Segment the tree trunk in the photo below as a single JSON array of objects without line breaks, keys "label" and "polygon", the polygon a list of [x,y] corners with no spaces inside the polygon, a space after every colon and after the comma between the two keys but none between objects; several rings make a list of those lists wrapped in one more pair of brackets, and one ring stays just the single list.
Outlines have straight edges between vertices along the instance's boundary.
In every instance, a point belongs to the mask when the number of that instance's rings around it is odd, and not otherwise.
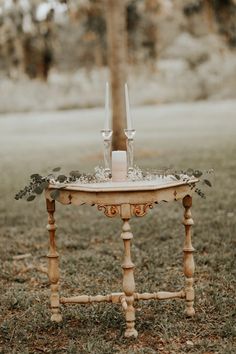
[{"label": "tree trunk", "polygon": [[113,150],[126,150],[126,142],[124,132],[126,126],[125,111],[124,86],[126,79],[126,58],[127,42],[126,21],[125,0],[105,0],[106,8],[106,13],[108,54],[108,62],[110,73],[110,77],[112,96],[112,121],[113,135],[112,146]]},{"label": "tree trunk", "polygon": [[204,8],[205,21],[206,21],[208,28],[209,31],[212,32],[215,30],[214,12],[213,9],[212,4],[210,0],[205,0],[207,1],[203,2]]}]

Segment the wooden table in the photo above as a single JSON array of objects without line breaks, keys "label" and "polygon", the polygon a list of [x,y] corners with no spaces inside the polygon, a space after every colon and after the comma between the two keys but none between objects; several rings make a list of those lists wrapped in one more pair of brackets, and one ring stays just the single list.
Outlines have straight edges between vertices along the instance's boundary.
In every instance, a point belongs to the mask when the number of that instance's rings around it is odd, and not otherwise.
[{"label": "wooden table", "polygon": [[[145,184],[138,182],[83,184],[72,184],[62,187],[59,185],[50,185],[45,193],[48,216],[48,223],[47,228],[49,232],[50,242],[50,246],[48,256],[48,273],[51,290],[50,302],[52,315],[51,320],[59,323],[62,319],[60,311],[60,305],[71,303],[86,304],[96,302],[102,302],[121,303],[123,309],[125,313],[126,323],[127,327],[125,333],[125,337],[137,336],[138,334],[135,328],[135,313],[134,302],[140,300],[145,300],[154,299],[159,300],[177,298],[184,299],[186,303],[186,313],[189,317],[194,315],[194,290],[193,286],[194,280],[194,262],[193,255],[194,249],[191,242],[191,227],[193,223],[190,209],[192,205],[192,199],[193,189],[198,180],[194,178],[191,182],[175,181],[163,184],[159,184],[154,181]],[[123,272],[123,292],[113,293],[105,295],[80,295],[66,298],[59,296],[59,256],[56,249],[55,238],[55,232],[56,228],[54,216],[55,208],[55,202],[51,197],[51,192],[56,189],[60,189],[60,194],[56,200],[63,205],[72,204],[78,206],[85,204],[93,206],[95,205],[99,211],[103,211],[106,216],[111,217],[120,216],[123,221],[121,236],[124,243],[124,259],[122,264]],[[133,216],[138,217],[145,216],[148,211],[153,208],[154,204],[163,201],[169,202],[179,200],[183,200],[184,212],[183,223],[185,227],[185,239],[183,251],[184,253],[183,263],[184,267],[185,285],[182,289],[176,292],[169,292],[161,291],[153,293],[139,293],[135,291],[134,269],[134,265],[131,259],[131,241],[133,237],[130,227],[129,221]]]}]

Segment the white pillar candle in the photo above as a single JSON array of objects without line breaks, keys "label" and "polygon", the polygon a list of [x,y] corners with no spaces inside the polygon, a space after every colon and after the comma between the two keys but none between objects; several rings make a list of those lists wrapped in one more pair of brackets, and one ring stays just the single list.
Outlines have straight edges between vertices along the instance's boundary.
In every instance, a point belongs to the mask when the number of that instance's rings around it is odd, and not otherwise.
[{"label": "white pillar candle", "polygon": [[112,154],[112,181],[119,182],[126,181],[127,177],[127,156],[126,151],[113,151]]}]

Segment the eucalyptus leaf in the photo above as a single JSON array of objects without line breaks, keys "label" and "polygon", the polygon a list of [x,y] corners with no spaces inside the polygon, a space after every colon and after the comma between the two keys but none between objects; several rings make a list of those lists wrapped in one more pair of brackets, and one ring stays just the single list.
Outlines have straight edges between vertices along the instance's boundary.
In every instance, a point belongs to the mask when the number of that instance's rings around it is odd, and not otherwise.
[{"label": "eucalyptus leaf", "polygon": [[193,176],[197,178],[201,177],[203,173],[199,170],[194,170],[193,175]]},{"label": "eucalyptus leaf", "polygon": [[61,192],[57,189],[55,190],[53,190],[50,194],[51,198],[54,200],[55,200],[59,197],[60,193]]},{"label": "eucalyptus leaf", "polygon": [[192,176],[194,172],[195,171],[191,168],[188,168],[186,172],[186,173],[188,176]]},{"label": "eucalyptus leaf", "polygon": [[40,186],[44,189],[45,189],[49,186],[49,182],[47,181],[43,181],[45,182],[42,182]]},{"label": "eucalyptus leaf", "polygon": [[210,187],[212,187],[212,185],[210,181],[206,179],[204,179],[203,182]]},{"label": "eucalyptus leaf", "polygon": [[41,185],[39,186],[38,186],[34,189],[34,193],[39,194],[41,194],[43,192],[44,188],[43,189]]},{"label": "eucalyptus leaf", "polygon": [[34,200],[36,196],[34,195],[30,195],[27,199],[27,201],[33,201]]},{"label": "eucalyptus leaf", "polygon": [[64,175],[59,175],[57,178],[57,180],[61,183],[62,183],[68,178]]},{"label": "eucalyptus leaf", "polygon": [[38,174],[33,174],[29,177],[32,179],[36,179],[34,178],[42,177]]},{"label": "eucalyptus leaf", "polygon": [[73,171],[75,170],[72,171],[68,174],[72,177],[75,177],[80,178],[81,177],[81,173],[78,171]]},{"label": "eucalyptus leaf", "polygon": [[53,172],[57,172],[61,170],[61,167],[57,167],[52,170]]}]

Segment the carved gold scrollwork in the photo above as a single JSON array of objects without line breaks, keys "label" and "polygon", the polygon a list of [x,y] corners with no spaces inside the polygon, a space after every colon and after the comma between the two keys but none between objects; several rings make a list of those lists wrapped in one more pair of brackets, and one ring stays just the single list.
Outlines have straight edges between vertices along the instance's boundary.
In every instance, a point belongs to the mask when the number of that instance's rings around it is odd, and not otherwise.
[{"label": "carved gold scrollwork", "polygon": [[109,205],[99,204],[97,207],[97,208],[99,211],[103,211],[106,216],[110,217],[114,217],[120,214],[120,206],[118,205]]},{"label": "carved gold scrollwork", "polygon": [[148,209],[152,209],[153,208],[153,204],[151,203],[147,203],[145,204],[140,204],[132,205],[132,209],[133,215],[138,216],[136,217],[141,217],[145,215],[146,215],[146,214],[148,210]]}]

